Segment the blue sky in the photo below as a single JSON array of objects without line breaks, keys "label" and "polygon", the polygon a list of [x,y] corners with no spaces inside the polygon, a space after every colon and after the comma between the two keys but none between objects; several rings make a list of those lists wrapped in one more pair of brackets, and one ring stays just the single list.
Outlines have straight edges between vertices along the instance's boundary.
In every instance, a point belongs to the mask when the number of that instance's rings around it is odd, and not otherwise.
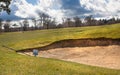
[{"label": "blue sky", "polygon": [[26,0],[27,2],[33,4],[34,6],[37,2],[37,0]]},{"label": "blue sky", "polygon": [[0,18],[5,19],[17,20],[25,18],[38,18],[38,13],[43,12],[51,16],[52,17],[56,18],[58,22],[59,21],[60,22],[63,17],[72,17],[77,16],[81,17],[89,15],[92,15],[97,18],[107,17],[116,16],[120,16],[120,0],[13,0],[11,6],[10,6],[12,11],[10,15],[6,14],[6,12],[2,12],[2,15],[1,13]]}]

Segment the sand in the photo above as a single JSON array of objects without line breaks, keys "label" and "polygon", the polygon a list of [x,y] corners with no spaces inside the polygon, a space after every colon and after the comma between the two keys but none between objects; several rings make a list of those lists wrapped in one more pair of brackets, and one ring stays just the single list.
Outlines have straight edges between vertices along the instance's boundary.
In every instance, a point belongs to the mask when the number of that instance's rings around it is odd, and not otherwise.
[{"label": "sand", "polygon": [[[111,45],[113,46],[104,46],[88,47],[80,47],[68,48],[70,47],[66,48],[59,48],[42,51],[39,51],[39,53],[38,57],[52,58],[57,59],[68,61],[76,62],[79,63],[89,65],[102,67],[114,69],[120,69],[120,46],[116,45]],[[24,52],[21,54],[25,54],[33,56],[32,52]]]}]

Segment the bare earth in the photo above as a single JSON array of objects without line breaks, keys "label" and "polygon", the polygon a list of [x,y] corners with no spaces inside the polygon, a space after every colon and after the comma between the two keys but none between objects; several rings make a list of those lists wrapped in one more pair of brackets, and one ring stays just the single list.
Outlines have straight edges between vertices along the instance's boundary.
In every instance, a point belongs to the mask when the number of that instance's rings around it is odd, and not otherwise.
[{"label": "bare earth", "polygon": [[[120,69],[120,46],[114,45],[112,46],[104,46],[88,47],[83,47],[67,48],[62,48],[52,49],[44,51],[40,51],[38,57],[53,58],[62,60],[75,62],[79,63],[84,64],[95,66],[104,67],[114,69]],[[23,53],[29,55],[33,56],[32,52],[25,52]]]}]

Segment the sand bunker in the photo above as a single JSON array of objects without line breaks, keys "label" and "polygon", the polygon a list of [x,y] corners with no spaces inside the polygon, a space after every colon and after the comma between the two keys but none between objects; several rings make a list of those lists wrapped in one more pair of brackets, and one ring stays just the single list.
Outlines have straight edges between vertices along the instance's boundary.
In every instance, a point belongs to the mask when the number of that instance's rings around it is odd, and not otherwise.
[{"label": "sand bunker", "polygon": [[[120,46],[118,45],[113,45],[111,46],[104,46],[88,47],[79,47],[69,48],[71,47],[65,48],[60,48],[52,49],[41,51],[39,51],[39,53],[38,57],[53,58],[62,60],[75,62],[79,63],[84,64],[95,66],[105,67],[107,68],[116,69],[120,69]],[[22,52],[22,53],[33,56],[32,52]]]}]

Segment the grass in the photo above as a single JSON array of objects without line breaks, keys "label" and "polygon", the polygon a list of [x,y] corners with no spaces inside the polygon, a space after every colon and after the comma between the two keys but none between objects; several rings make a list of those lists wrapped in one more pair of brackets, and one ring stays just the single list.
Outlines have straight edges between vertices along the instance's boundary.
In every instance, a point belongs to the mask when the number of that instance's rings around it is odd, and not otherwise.
[{"label": "grass", "polygon": [[16,51],[9,50],[6,48],[2,47],[2,44],[15,49],[16,50],[18,50],[28,48],[38,47],[46,45],[55,41],[66,39],[71,39],[90,38],[104,37],[111,38],[120,38],[120,24],[116,24],[112,25],[100,26],[82,27],[74,28],[54,29],[46,30],[34,31],[30,31],[22,33],[20,32],[4,33],[0,34],[0,75],[120,75],[120,70],[116,70],[104,68],[96,67],[80,64],[69,62],[53,59],[39,58],[27,56],[20,55],[15,52]]},{"label": "grass", "polygon": [[51,43],[59,40],[68,39],[73,39],[88,38],[96,38],[100,37],[113,38],[120,38],[120,24],[116,24],[112,25],[100,26],[84,27],[72,28],[56,29],[44,30],[33,31],[23,32],[25,33],[20,32],[6,33],[1,34],[0,37],[0,45],[6,45],[6,46],[14,48],[16,50],[24,49],[29,48],[39,47],[50,44]]}]

